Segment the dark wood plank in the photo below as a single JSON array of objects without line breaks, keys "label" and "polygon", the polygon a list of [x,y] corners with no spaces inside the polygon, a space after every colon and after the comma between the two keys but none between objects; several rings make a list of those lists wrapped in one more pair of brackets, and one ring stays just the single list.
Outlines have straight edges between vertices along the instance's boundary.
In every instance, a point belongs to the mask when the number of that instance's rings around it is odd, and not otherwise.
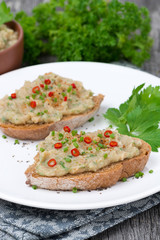
[{"label": "dark wood plank", "polygon": [[[96,236],[89,239],[90,240],[140,240],[138,239],[145,240],[149,240],[151,239],[156,240],[160,240],[160,203],[158,206],[151,209],[130,219],[126,220],[126,221]],[[150,1],[152,0],[129,0],[127,1],[136,3],[140,6],[146,6],[150,10],[150,14],[152,21],[152,28],[151,35],[154,39],[154,43],[151,54],[151,59],[143,65],[143,69],[155,75],[160,76],[160,23],[160,1],[158,0]],[[29,14],[31,14],[31,9],[39,3],[46,2],[46,0],[34,0],[30,1],[22,0],[6,0],[9,6],[11,6],[12,11],[16,12],[21,10],[25,10]],[[52,57],[47,59],[41,61],[47,62],[52,61]],[[121,0],[122,3],[126,0]]]}]

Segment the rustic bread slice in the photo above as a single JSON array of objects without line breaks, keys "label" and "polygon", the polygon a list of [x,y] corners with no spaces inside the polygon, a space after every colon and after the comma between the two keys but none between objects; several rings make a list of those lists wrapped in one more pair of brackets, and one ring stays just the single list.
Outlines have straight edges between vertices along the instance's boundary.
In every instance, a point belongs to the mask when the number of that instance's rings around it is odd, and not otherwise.
[{"label": "rustic bread slice", "polygon": [[59,121],[58,122],[41,124],[36,124],[16,125],[12,124],[0,123],[0,127],[1,129],[5,134],[14,138],[23,139],[38,140],[43,139],[53,130],[59,131],[60,130],[65,126],[69,126],[71,130],[78,127],[82,125],[88,120],[97,112],[104,97],[101,93],[98,95],[93,97],[94,102],[95,104],[94,108],[82,114],[73,115],[65,116]]},{"label": "rustic bread slice", "polygon": [[46,177],[38,175],[35,171],[36,164],[39,160],[38,153],[35,158],[35,163],[28,168],[25,173],[27,178],[26,183],[30,185],[36,185],[37,187],[52,190],[71,190],[75,187],[80,190],[92,190],[109,187],[115,184],[124,177],[128,177],[132,176],[136,173],[143,170],[149,158],[150,153],[151,149],[150,145],[142,140],[142,145],[140,149],[140,154],[136,157],[129,159],[127,159],[117,163],[114,163],[96,172],[87,172],[79,174],[73,175],[69,174],[61,177]]}]

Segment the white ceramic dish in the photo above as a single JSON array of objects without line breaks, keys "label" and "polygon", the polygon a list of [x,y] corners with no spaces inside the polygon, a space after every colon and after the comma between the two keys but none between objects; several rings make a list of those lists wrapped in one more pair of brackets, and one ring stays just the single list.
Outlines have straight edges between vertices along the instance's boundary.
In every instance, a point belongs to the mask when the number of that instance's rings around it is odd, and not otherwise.
[{"label": "white ceramic dish", "polygon": [[[44,190],[40,189],[34,190],[26,185],[24,172],[28,166],[33,162],[33,158],[36,154],[36,148],[37,142],[25,141],[20,141],[20,145],[14,145],[14,139],[7,137],[7,140],[2,138],[3,133],[0,132],[1,167],[0,168],[0,198],[13,202],[29,206],[48,209],[71,210],[91,209],[108,207],[126,203],[141,199],[157,192],[160,191],[160,182],[159,178],[160,174],[160,153],[151,153],[151,155],[148,163],[144,170],[144,177],[140,179],[130,178],[126,183],[119,182],[114,186],[105,190],[99,191],[83,191],[75,194],[71,192],[61,192]],[[85,87],[97,93],[101,93],[107,95],[101,106],[99,113],[95,116],[95,120],[90,123],[88,122],[81,128],[87,131],[92,131],[104,128],[109,125],[102,115],[109,107],[117,107],[130,96],[133,87],[145,82],[147,87],[150,83],[154,86],[160,84],[160,80],[156,77],[141,71],[120,66],[108,64],[85,62],[65,62],[61,63],[53,63],[33,66],[14,71],[0,76],[0,82],[1,86],[0,91],[0,98],[7,94],[14,92],[15,89],[23,85],[25,80],[33,80],[39,75],[51,71],[63,76],[82,81]],[[154,170],[153,174],[149,174],[150,169]]]}]

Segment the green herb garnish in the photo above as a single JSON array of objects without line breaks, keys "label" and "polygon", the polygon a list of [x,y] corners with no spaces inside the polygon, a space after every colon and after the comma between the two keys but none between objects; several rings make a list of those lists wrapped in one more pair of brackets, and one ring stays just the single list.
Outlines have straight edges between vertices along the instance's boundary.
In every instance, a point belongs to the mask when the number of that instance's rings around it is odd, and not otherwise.
[{"label": "green herb garnish", "polygon": [[80,147],[79,146],[75,141],[73,144],[75,147],[76,148]]},{"label": "green herb garnish", "polygon": [[19,140],[16,139],[14,143],[15,144],[19,144]]},{"label": "green herb garnish", "polygon": [[32,187],[35,191],[37,188],[37,186],[36,185],[32,185]]},{"label": "green herb garnish", "polygon": [[65,158],[63,159],[67,162],[71,162],[71,159],[69,158]]},{"label": "green herb garnish", "polygon": [[65,152],[69,151],[68,150],[68,147],[66,147],[62,150]]},{"label": "green herb garnish", "polygon": [[40,148],[40,151],[43,152],[46,150],[44,148]]},{"label": "green herb garnish", "polygon": [[5,139],[8,137],[6,135],[2,135],[2,138]]},{"label": "green herb garnish", "polygon": [[55,136],[55,131],[52,131],[51,134],[53,136]]},{"label": "green herb garnish", "polygon": [[127,180],[128,179],[124,177],[123,179],[122,177],[122,182],[126,182]]},{"label": "green herb garnish", "polygon": [[88,150],[92,150],[92,147],[88,147]]},{"label": "green herb garnish", "polygon": [[157,152],[160,145],[160,130],[159,126],[160,118],[160,86],[152,87],[151,85],[144,89],[144,84],[142,84],[137,87],[133,89],[132,94],[127,101],[123,103],[117,108],[109,108],[104,115],[104,117],[112,122],[116,126],[119,133],[142,139],[147,142],[151,145],[153,151]]},{"label": "green herb garnish", "polygon": [[11,12],[9,6],[8,8],[5,2],[6,1],[2,1],[0,5],[0,26],[5,23],[11,21],[13,18],[13,14]]},{"label": "green herb garnish", "polygon": [[103,156],[105,160],[108,156],[108,155],[106,152]]},{"label": "green herb garnish", "polygon": [[84,137],[81,136],[80,138],[80,142],[83,142],[84,141]]},{"label": "green herb garnish", "polygon": [[88,120],[90,122],[94,121],[94,117],[93,117]]},{"label": "green herb garnish", "polygon": [[26,99],[30,99],[30,96],[26,96]]},{"label": "green herb garnish", "polygon": [[71,92],[72,88],[72,86],[69,86],[67,90],[68,93]]},{"label": "green herb garnish", "polygon": [[153,170],[149,170],[149,173],[153,173]]},{"label": "green herb garnish", "polygon": [[104,137],[101,135],[103,134],[98,133],[97,136],[100,138]]},{"label": "green herb garnish", "polygon": [[77,193],[77,191],[78,191],[76,187],[75,186],[72,190],[73,193]]},{"label": "green herb garnish", "polygon": [[72,130],[72,136],[75,136],[76,135],[78,131],[76,130]]}]

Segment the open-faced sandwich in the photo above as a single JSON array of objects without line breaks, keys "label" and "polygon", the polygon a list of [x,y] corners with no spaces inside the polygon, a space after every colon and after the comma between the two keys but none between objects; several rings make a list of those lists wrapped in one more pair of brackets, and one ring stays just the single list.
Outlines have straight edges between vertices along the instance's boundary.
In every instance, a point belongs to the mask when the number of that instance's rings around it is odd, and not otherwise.
[{"label": "open-faced sandwich", "polygon": [[12,137],[20,139],[29,139],[36,140],[45,138],[49,134],[51,130],[61,130],[66,125],[73,129],[81,125],[91,118],[99,108],[104,96],[100,94],[97,96],[93,96],[93,94],[90,90],[86,90],[83,86],[81,82],[61,77],[52,73],[47,73],[42,76],[39,76],[34,82],[26,81],[24,86],[17,90],[9,96],[7,95],[2,99],[0,101],[0,127],[4,133]]},{"label": "open-faced sandwich", "polygon": [[142,171],[148,160],[151,150],[150,145],[142,140],[119,134],[117,131],[112,131],[108,129],[85,133],[83,130],[78,135],[77,130],[70,131],[72,130],[66,125],[62,131],[52,131],[46,139],[38,144],[38,154],[36,155],[34,164],[30,166],[25,172],[27,179],[27,184],[31,185],[35,185],[40,188],[55,190],[71,190],[75,188],[82,190],[90,190],[109,187],[113,185],[119,180],[125,177],[129,177],[140,171]]}]

